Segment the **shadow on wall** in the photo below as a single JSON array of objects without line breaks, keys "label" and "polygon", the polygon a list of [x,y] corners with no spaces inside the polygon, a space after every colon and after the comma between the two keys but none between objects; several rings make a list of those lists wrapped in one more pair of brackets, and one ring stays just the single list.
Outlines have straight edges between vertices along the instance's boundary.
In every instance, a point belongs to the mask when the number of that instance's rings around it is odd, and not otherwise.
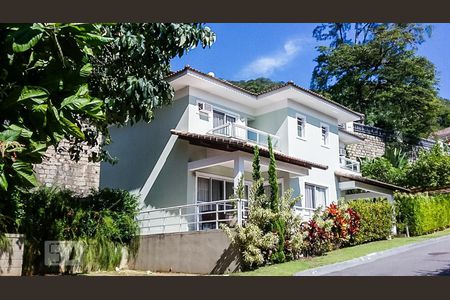
[{"label": "shadow on wall", "polygon": [[[239,251],[237,247],[230,244],[228,248],[224,250],[224,251],[221,256],[217,261],[215,266],[210,273],[211,274],[218,274],[231,273],[239,271],[241,267],[240,259],[238,259],[240,255]],[[233,264],[234,262],[234,268],[230,268]]]}]

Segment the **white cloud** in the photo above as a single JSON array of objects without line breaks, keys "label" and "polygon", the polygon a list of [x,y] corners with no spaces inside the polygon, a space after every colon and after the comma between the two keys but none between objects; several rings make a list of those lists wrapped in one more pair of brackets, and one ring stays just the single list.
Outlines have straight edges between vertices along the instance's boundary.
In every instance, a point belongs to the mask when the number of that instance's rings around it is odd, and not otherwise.
[{"label": "white cloud", "polygon": [[239,79],[247,79],[261,77],[268,77],[274,73],[277,70],[283,67],[293,60],[297,56],[303,45],[311,41],[308,39],[296,38],[298,39],[291,39],[285,42],[282,49],[278,51],[271,55],[268,55],[257,58],[242,68],[238,75]]}]

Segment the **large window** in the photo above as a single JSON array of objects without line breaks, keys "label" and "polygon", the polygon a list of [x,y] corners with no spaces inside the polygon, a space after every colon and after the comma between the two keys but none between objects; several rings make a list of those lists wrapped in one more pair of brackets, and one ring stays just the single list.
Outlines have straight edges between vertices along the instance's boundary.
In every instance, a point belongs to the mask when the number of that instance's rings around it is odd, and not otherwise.
[{"label": "large window", "polygon": [[298,115],[297,116],[297,136],[300,138],[305,138],[306,134],[305,136],[306,121],[305,117]]},{"label": "large window", "polygon": [[312,208],[314,209],[320,207],[325,207],[327,203],[327,189],[324,187],[317,186],[309,184],[305,184],[305,207],[308,208]]}]

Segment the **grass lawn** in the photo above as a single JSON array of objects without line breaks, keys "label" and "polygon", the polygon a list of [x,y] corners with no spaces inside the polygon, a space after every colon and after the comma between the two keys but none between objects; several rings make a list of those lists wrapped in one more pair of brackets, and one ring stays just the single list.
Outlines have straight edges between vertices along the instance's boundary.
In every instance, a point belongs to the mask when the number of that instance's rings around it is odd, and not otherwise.
[{"label": "grass lawn", "polygon": [[389,240],[378,241],[352,247],[345,248],[332,251],[323,256],[302,259],[281,264],[273,265],[260,268],[254,271],[246,272],[234,273],[233,276],[292,276],[294,273],[305,270],[352,259],[372,253],[397,247],[412,243],[446,235],[450,235],[450,229],[445,230],[426,235],[415,237],[406,238],[406,237]]}]

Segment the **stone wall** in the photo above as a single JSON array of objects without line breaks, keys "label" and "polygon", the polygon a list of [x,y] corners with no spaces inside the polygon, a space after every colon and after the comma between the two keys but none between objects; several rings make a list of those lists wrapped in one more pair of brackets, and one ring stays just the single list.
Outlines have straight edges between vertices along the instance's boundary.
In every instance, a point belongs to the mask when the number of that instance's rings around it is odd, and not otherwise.
[{"label": "stone wall", "polygon": [[50,147],[47,151],[44,159],[42,163],[34,166],[37,178],[41,183],[47,186],[56,186],[69,189],[77,193],[84,194],[88,193],[91,188],[98,189],[99,185],[100,167],[100,163],[88,162],[88,149],[85,147],[82,149],[87,151],[87,153],[83,152],[78,162],[71,160],[67,150],[70,145],[68,141],[62,141],[58,147],[58,151],[55,151],[54,147]]},{"label": "stone wall", "polygon": [[363,158],[371,158],[378,157],[384,155],[385,151],[385,142],[384,138],[367,134],[356,132],[352,132],[355,134],[365,139],[365,141],[359,144],[355,144],[347,145],[346,149],[348,157],[352,159]]},{"label": "stone wall", "polygon": [[17,234],[5,234],[9,240],[9,248],[5,251],[0,250],[0,276],[21,276],[22,272],[23,253],[24,243],[24,236]]}]

